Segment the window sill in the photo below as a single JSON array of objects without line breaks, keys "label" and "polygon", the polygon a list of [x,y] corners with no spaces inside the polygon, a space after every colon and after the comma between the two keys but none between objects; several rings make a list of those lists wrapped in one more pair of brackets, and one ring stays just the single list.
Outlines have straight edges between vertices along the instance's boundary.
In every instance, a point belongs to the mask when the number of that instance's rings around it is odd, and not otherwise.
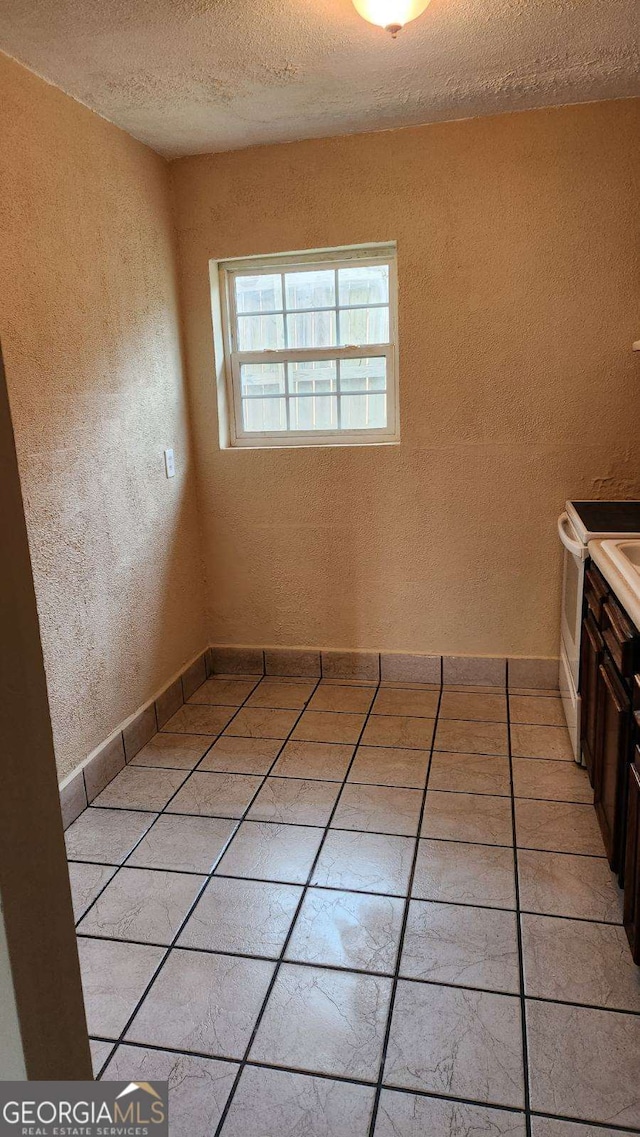
[{"label": "window sill", "polygon": [[365,448],[396,447],[401,445],[401,439],[388,439],[390,440],[373,439],[369,441],[329,442],[314,442],[310,441],[285,443],[265,443],[258,445],[249,444],[220,446],[221,452],[247,452],[283,450],[304,450],[308,449],[323,450],[344,450],[356,448]]}]

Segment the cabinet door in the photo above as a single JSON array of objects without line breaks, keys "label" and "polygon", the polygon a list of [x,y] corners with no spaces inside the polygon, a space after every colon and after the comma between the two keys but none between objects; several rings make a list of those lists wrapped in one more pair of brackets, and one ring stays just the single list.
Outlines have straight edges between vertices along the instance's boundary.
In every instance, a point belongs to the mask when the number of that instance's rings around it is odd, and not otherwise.
[{"label": "cabinet door", "polygon": [[581,641],[580,690],[581,698],[581,742],[582,752],[591,784],[594,785],[594,765],[597,737],[597,699],[598,671],[602,659],[603,641],[591,613],[587,611],[583,623]]},{"label": "cabinet door", "polygon": [[624,925],[631,948],[634,962],[640,965],[640,748],[635,748],[635,762],[629,767],[629,777],[624,894]]},{"label": "cabinet door", "polygon": [[622,845],[624,830],[624,812],[627,795],[626,779],[629,760],[630,716],[630,701],[609,657],[606,653],[598,671],[597,700],[597,737],[594,767],[594,801],[609,863],[613,871],[622,871]]}]

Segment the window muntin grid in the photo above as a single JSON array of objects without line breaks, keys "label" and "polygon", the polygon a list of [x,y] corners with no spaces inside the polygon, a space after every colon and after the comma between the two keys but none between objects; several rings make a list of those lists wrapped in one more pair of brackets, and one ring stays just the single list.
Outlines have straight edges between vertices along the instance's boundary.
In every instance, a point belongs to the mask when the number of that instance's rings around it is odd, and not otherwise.
[{"label": "window muntin grid", "polygon": [[342,260],[336,251],[333,262],[306,258],[293,264],[280,257],[258,262],[228,262],[222,266],[227,306],[227,340],[234,421],[231,433],[234,445],[284,445],[325,442],[397,440],[395,249],[389,248],[375,256],[370,250],[346,251]]}]

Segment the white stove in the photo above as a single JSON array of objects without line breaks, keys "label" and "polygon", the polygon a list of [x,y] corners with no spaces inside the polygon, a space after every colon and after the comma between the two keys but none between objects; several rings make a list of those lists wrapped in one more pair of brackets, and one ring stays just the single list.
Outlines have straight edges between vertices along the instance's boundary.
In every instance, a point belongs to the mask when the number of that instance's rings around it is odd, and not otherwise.
[{"label": "white stove", "polygon": [[640,537],[640,501],[567,501],[565,510],[558,519],[558,532],[564,551],[559,686],[576,762],[581,762],[580,727],[581,711],[579,691],[580,639],[581,635],[585,562],[588,557],[588,544],[590,540]]}]

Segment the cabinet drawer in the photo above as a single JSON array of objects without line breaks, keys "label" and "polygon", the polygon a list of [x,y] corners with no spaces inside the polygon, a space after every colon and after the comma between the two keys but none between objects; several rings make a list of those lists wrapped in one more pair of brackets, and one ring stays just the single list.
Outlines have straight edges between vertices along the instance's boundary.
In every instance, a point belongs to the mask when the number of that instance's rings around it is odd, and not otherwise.
[{"label": "cabinet drawer", "polygon": [[584,593],[585,601],[595,620],[598,625],[600,624],[603,604],[609,594],[609,588],[604,578],[597,569],[595,565],[591,564],[585,571]]},{"label": "cabinet drawer", "polygon": [[603,602],[602,611],[602,632],[605,643],[615,663],[624,678],[631,677],[635,670],[638,652],[638,634],[634,626],[611,595]]}]

